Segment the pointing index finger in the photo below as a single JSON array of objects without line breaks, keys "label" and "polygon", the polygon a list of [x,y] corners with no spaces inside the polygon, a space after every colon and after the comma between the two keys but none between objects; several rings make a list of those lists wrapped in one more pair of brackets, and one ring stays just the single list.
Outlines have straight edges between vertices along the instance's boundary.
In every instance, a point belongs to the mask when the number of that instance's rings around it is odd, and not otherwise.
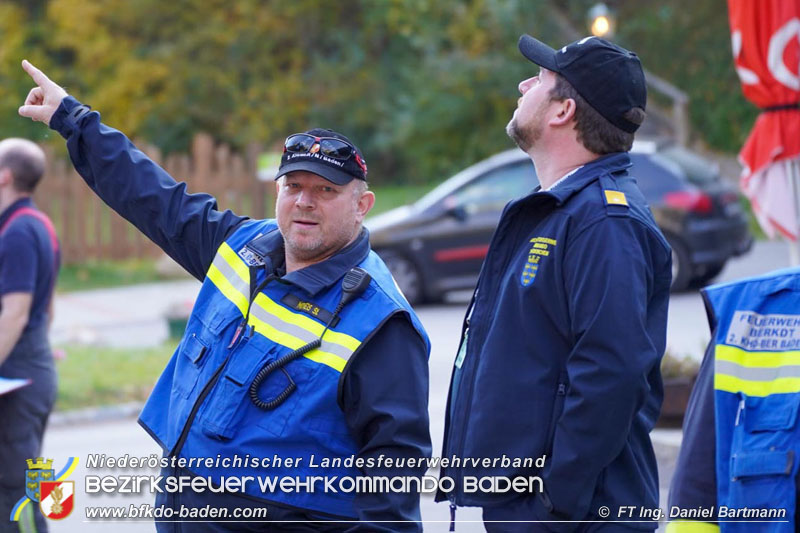
[{"label": "pointing index finger", "polygon": [[22,67],[40,87],[48,83],[51,83],[48,77],[40,70],[32,64],[26,59],[22,61]]}]

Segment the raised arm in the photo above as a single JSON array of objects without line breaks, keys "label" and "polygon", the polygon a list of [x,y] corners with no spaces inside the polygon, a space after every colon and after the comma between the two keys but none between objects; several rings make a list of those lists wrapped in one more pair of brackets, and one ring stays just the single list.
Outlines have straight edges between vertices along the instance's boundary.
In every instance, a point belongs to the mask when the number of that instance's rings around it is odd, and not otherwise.
[{"label": "raised arm", "polygon": [[67,146],[75,168],[95,193],[114,210],[132,223],[197,279],[203,279],[218,247],[234,227],[247,219],[226,211],[218,211],[216,199],[206,194],[187,194],[185,183],[179,183],[138,149],[120,132],[102,124],[98,113],[90,111],[28,61],[23,61],[22,66],[37,85],[29,93],[23,106],[19,108],[19,115],[47,124],[67,139]]}]

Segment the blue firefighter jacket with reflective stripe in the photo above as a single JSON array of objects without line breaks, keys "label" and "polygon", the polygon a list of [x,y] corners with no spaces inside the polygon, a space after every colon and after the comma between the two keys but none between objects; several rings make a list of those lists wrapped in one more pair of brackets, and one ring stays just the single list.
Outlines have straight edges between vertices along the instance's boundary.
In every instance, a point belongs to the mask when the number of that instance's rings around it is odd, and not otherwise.
[{"label": "blue firefighter jacket with reflective stripe", "polygon": [[[53,116],[49,125],[65,137],[73,164],[86,182],[109,206],[126,218],[204,285],[183,341],[157,386],[141,420],[169,453],[208,458],[211,464],[185,464],[191,473],[235,476],[246,466],[248,475],[274,479],[289,472],[293,478],[311,467],[316,476],[352,471],[348,465],[325,468],[322,455],[353,453],[353,439],[359,444],[356,460],[365,461],[359,471],[368,476],[421,475],[422,468],[389,466],[375,464],[381,455],[391,459],[428,457],[430,453],[427,407],[427,358],[430,346],[416,317],[399,294],[384,265],[370,250],[366,229],[351,244],[324,261],[284,275],[255,292],[267,271],[283,262],[283,241],[273,221],[254,221],[217,208],[217,202],[207,194],[187,194],[185,183],[178,183],[137,148],[122,134],[102,124],[98,115],[68,96]],[[269,486],[255,493],[256,481],[247,484],[247,493],[268,501],[277,500],[338,517],[353,517],[354,500],[360,530],[419,530],[419,496],[415,493],[361,491],[352,497],[323,497],[319,485],[313,499],[301,492],[277,495]],[[260,366],[322,331],[327,312],[333,312],[345,272],[360,264],[374,278],[366,292],[343,308],[339,321],[325,334],[322,347],[287,365],[285,374],[279,370],[264,382],[259,393],[265,401],[284,388],[289,375],[298,389],[281,407],[255,415],[253,404],[240,398],[243,389]],[[252,458],[305,459],[273,470],[255,467]],[[249,335],[230,345],[236,328],[246,314],[245,304],[250,305]],[[381,520],[404,520],[403,524],[382,525]],[[227,464],[234,454],[245,463]],[[309,453],[318,454],[312,467]]]},{"label": "blue firefighter jacket with reflective stripe", "polygon": [[[671,491],[671,505],[682,508],[713,507],[722,532],[741,532],[758,531],[779,533],[795,531],[800,426],[798,419],[800,395],[800,267],[739,281],[711,286],[703,291],[713,335],[692,399],[692,408],[685,424],[685,439]],[[670,525],[670,532],[692,532],[692,523],[676,522]],[[715,422],[715,434],[706,427],[699,427],[711,411]],[[716,478],[716,494],[703,489]],[[715,449],[715,468],[706,460]],[[768,523],[753,523],[748,520],[773,520]]]},{"label": "blue firefighter jacket with reflective stripe", "polygon": [[[353,465],[326,466],[326,462],[355,456],[359,449],[350,433],[337,400],[340,375],[362,345],[392,314],[410,310],[397,290],[387,269],[372,251],[360,265],[374,278],[360,298],[344,307],[336,324],[325,332],[320,347],[285,365],[285,373],[276,370],[260,387],[260,396],[267,401],[277,396],[289,383],[289,375],[298,388],[285,402],[273,410],[263,411],[252,403],[247,392],[257,372],[267,364],[320,337],[329,313],[333,313],[343,293],[339,282],[312,298],[291,284],[272,279],[250,302],[251,287],[265,281],[268,268],[247,265],[255,255],[254,240],[272,237],[278,230],[274,221],[249,221],[241,225],[220,247],[204,281],[181,344],[156,385],[142,413],[141,422],[165,448],[182,457],[276,457],[295,459],[295,464],[255,468],[250,465],[226,468],[197,465],[189,470],[202,477],[255,476],[265,479],[297,478],[303,482],[315,476],[355,478],[361,474]],[[248,484],[245,491],[252,496],[336,515],[356,517],[348,484],[338,491],[326,490],[321,478],[317,485],[285,490],[265,490],[256,481]],[[236,331],[247,315],[247,331],[236,338]],[[409,313],[420,335],[426,336],[414,315]]]}]

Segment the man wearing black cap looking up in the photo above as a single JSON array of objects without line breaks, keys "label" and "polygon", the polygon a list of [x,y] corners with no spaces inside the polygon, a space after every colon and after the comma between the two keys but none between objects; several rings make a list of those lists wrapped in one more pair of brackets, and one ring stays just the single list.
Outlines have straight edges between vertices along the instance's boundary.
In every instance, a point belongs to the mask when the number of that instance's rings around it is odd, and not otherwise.
[{"label": "man wearing black cap looking up", "polygon": [[[221,522],[196,522],[186,528],[179,522],[157,522],[158,531],[420,531],[419,493],[388,490],[380,485],[352,491],[357,477],[420,477],[426,468],[406,461],[430,456],[427,402],[429,340],[418,319],[397,288],[384,264],[371,249],[362,221],[374,202],[374,194],[367,190],[367,166],[357,147],[343,135],[319,128],[287,137],[277,179],[276,220],[253,220],[217,210],[215,199],[205,194],[187,194],[185,188],[133,146],[123,134],[100,123],[100,118],[26,61],[22,65],[36,82],[19,114],[46,123],[65,137],[73,163],[86,182],[105,202],[139,228],[203,284],[182,341],[154,389],[138,421],[164,449],[163,475],[208,479],[215,488],[225,484],[226,491],[191,489],[157,494],[156,503],[176,510],[224,507],[231,511]],[[241,519],[290,523],[253,526]]]},{"label": "man wearing black cap looking up", "polygon": [[[448,404],[443,456],[498,458],[489,468],[460,464],[442,471],[455,480],[455,490],[437,497],[450,500],[453,516],[458,505],[481,506],[488,531],[624,531],[657,528],[656,521],[642,522],[639,509],[655,510],[659,504],[656,462],[649,436],[659,413],[662,396],[660,362],[665,346],[668,295],[671,278],[671,253],[629,171],[632,136],[644,119],[646,96],[644,73],[636,55],[599,38],[589,37],[555,50],[525,34],[518,44],[523,55],[541,68],[538,75],[519,83],[521,96],[506,133],[532,158],[542,187],[507,205],[491,243],[467,316],[453,374]],[[477,490],[467,490],[469,480],[486,476],[525,480],[520,491],[493,491],[487,483]]]}]

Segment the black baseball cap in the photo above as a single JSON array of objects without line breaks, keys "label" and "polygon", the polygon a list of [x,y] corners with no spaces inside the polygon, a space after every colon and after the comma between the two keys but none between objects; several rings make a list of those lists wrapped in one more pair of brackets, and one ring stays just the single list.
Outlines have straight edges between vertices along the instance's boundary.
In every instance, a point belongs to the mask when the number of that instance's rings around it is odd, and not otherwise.
[{"label": "black baseball cap", "polygon": [[302,133],[289,136],[287,141],[296,135],[304,135],[314,137],[318,139],[331,138],[341,140],[352,148],[352,152],[347,158],[336,158],[326,156],[312,141],[308,151],[291,151],[284,149],[276,179],[294,171],[307,171],[318,175],[333,183],[340,185],[345,185],[354,179],[367,180],[367,165],[358,148],[345,136],[332,130],[316,128]]},{"label": "black baseball cap", "polygon": [[526,58],[543,68],[561,74],[588,103],[593,108],[611,123],[629,133],[634,133],[640,125],[625,119],[625,113],[636,106],[645,109],[647,96],[644,73],[638,56],[634,53],[598,37],[586,37],[556,50],[525,33],[519,40],[519,49]]}]

